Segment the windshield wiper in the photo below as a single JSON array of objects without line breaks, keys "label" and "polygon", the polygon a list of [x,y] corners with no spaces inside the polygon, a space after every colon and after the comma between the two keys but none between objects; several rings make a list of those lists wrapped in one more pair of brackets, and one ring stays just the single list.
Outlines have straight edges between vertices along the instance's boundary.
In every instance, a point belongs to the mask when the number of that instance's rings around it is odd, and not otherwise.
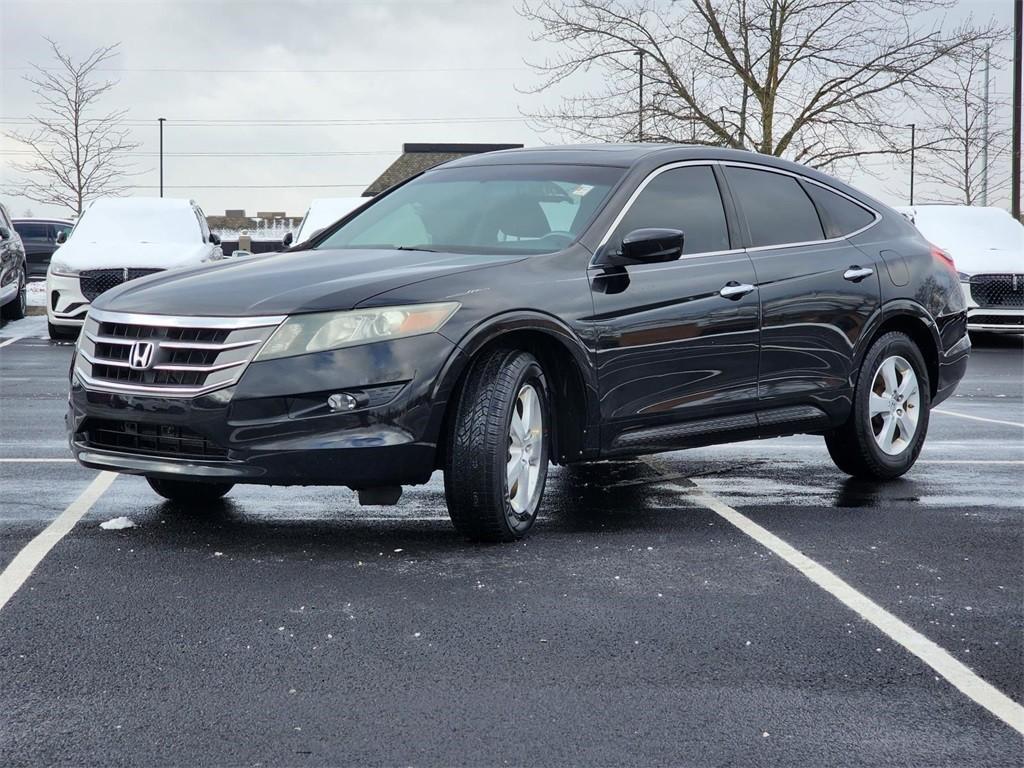
[{"label": "windshield wiper", "polygon": [[405,251],[414,251],[435,253],[439,253],[439,251],[432,249],[423,247],[405,246],[395,246],[394,250]]}]

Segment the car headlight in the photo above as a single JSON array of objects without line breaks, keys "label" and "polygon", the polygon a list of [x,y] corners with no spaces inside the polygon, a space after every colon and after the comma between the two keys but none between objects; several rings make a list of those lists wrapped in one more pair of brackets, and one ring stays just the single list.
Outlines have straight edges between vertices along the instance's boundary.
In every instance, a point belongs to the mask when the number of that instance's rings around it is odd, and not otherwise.
[{"label": "car headlight", "polygon": [[52,275],[66,277],[78,277],[80,270],[67,264],[67,263],[60,260],[51,260],[49,271]]},{"label": "car headlight", "polygon": [[971,274],[959,271],[957,273],[959,281],[963,283],[967,283],[970,282]]},{"label": "car headlight", "polygon": [[358,310],[289,316],[274,332],[256,356],[255,360],[267,360],[435,332],[453,315],[460,305],[456,302],[373,308]]}]

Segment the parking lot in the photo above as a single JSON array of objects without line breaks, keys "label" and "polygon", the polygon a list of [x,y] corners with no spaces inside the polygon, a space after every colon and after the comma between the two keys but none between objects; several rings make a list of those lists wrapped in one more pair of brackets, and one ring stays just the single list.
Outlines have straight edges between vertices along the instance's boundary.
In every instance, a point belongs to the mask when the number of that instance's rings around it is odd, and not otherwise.
[{"label": "parking lot", "polygon": [[[642,460],[552,470],[538,528],[519,545],[479,547],[460,540],[446,517],[441,479],[407,491],[399,507],[360,508],[348,489],[236,487],[220,508],[199,512],[160,501],[141,478],[95,473],[71,462],[62,428],[70,346],[47,342],[44,318],[37,316],[0,328],[0,569],[0,764],[435,765],[1020,765],[1024,666],[1024,482],[1024,342],[1019,338],[977,338],[968,374],[957,394],[933,413],[928,442],[916,467],[901,481],[879,485],[849,480],[834,468],[819,437],[805,436],[672,453]],[[104,531],[100,522],[129,516],[134,528]]]}]

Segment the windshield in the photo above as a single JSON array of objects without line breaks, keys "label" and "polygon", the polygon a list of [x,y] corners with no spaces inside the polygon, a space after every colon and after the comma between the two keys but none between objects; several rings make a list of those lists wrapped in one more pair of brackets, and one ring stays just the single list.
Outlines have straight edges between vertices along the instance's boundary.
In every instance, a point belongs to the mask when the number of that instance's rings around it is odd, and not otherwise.
[{"label": "windshield", "polygon": [[609,192],[625,171],[621,168],[563,165],[491,165],[431,171],[391,193],[320,242],[316,249],[401,248],[484,254],[523,253],[551,253],[566,247],[581,234]]},{"label": "windshield", "polygon": [[85,212],[74,228],[72,238],[78,243],[86,242],[103,243],[111,242],[138,243],[182,243],[197,244],[202,242],[202,235],[196,214],[190,206],[103,205],[103,201],[97,201]]}]

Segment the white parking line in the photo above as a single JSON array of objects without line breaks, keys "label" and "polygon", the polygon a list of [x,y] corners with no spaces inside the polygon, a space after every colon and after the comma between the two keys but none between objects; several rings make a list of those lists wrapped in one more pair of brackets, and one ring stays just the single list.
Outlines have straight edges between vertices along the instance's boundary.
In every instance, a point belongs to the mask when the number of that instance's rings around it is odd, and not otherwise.
[{"label": "white parking line", "polygon": [[76,460],[72,458],[0,458],[0,463],[54,463],[75,462]]},{"label": "white parking line", "polygon": [[23,548],[0,574],[0,611],[3,608],[54,546],[61,540],[88,511],[113,482],[118,474],[111,472],[101,472],[90,484],[75,501],[70,504],[65,510]]},{"label": "white parking line", "polygon": [[921,464],[952,465],[1024,465],[1024,460],[969,460],[965,459],[961,460],[933,460],[929,459],[923,460],[919,459],[916,463]]},{"label": "white parking line", "polygon": [[897,643],[923,661],[965,695],[1020,733],[1024,735],[1024,708],[982,678],[939,646],[844,581],[830,570],[808,557],[788,543],[707,492],[695,480],[691,480],[701,492],[687,496],[690,500],[709,509],[782,559]]},{"label": "white parking line", "polygon": [[947,415],[983,422],[999,424],[1021,428],[1024,428],[1024,423],[1014,422],[970,415],[943,409],[933,409],[932,413],[937,413]]}]

